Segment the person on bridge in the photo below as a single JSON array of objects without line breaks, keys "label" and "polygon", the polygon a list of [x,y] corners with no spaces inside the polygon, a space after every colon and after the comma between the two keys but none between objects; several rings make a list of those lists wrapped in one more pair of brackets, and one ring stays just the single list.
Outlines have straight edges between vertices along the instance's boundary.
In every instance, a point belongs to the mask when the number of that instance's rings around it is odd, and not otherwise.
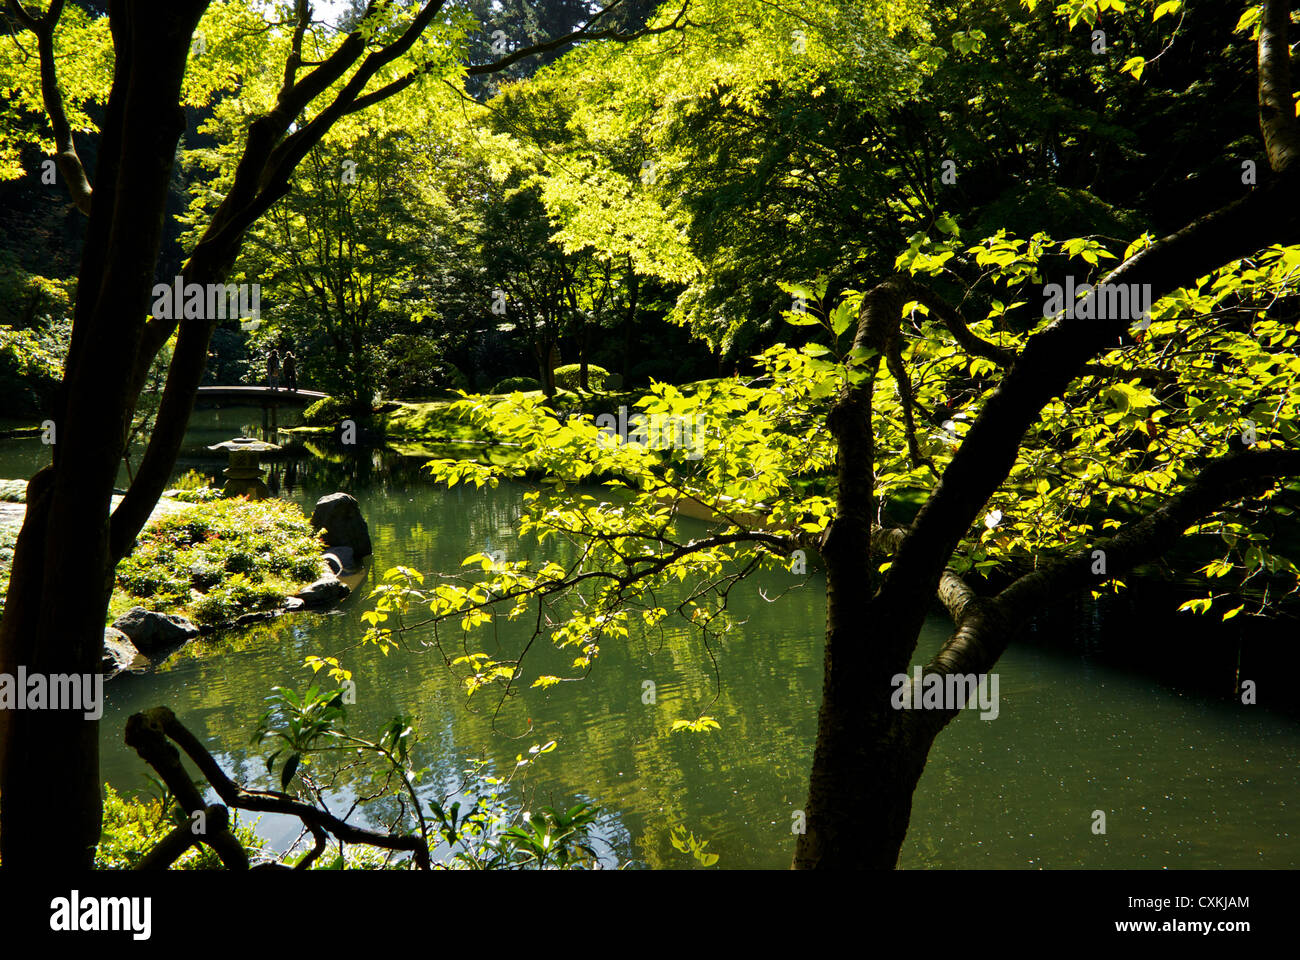
[{"label": "person on bridge", "polygon": [[286,352],[283,361],[283,370],[286,388],[292,392],[297,392],[296,371],[296,360],[291,350]]},{"label": "person on bridge", "polygon": [[273,391],[277,389],[280,370],[280,359],[278,350],[273,347],[270,352],[267,359],[267,379],[269,388]]}]

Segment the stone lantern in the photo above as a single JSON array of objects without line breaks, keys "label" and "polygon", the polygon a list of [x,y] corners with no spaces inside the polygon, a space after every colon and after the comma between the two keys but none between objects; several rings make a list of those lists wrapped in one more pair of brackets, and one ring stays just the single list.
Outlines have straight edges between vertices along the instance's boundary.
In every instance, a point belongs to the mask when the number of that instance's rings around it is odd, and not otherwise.
[{"label": "stone lantern", "polygon": [[262,468],[260,464],[260,453],[281,451],[281,446],[249,437],[236,437],[231,440],[206,447],[212,451],[227,451],[229,455],[229,465],[222,473],[227,479],[223,487],[223,495],[229,497],[246,496],[255,501],[269,497],[270,493],[262,478]]}]

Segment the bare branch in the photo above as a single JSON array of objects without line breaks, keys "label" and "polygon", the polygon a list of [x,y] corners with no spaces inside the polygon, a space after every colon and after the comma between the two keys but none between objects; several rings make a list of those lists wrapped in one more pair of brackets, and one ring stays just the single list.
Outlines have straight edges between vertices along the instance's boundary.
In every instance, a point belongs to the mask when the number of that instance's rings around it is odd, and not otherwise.
[{"label": "bare branch", "polygon": [[[936,596],[956,623],[962,622],[970,605],[979,599],[973,588],[951,567],[946,567],[941,576]],[[872,526],[872,546],[874,555],[889,556],[897,550],[908,533],[905,528]]]},{"label": "bare branch", "polygon": [[294,32],[292,36],[290,53],[286,59],[282,90],[292,89],[298,69],[303,66],[302,53],[303,39],[311,21],[311,8],[308,0],[296,0],[296,22]]},{"label": "bare branch", "polygon": [[[202,811],[206,815],[209,809],[181,763],[179,753],[165,738],[167,720],[176,723],[171,711],[161,708],[146,714],[136,714],[128,720],[125,737],[127,745],[135,749],[142,759],[156,770],[188,816]],[[201,838],[218,853],[227,868],[244,870],[248,868],[247,854],[229,829],[224,807],[222,813],[207,824],[209,828]],[[140,865],[142,869],[163,869],[181,855],[188,846],[182,847],[174,832],[159,844],[158,849]]]},{"label": "bare branch", "polygon": [[900,276],[899,281],[906,296],[926,306],[944,325],[968,354],[990,360],[1002,367],[1009,367],[1015,361],[1014,353],[989,342],[972,332],[959,310],[924,285],[908,277]]},{"label": "bare branch", "polygon": [[[166,778],[169,786],[186,807],[192,807],[197,791],[184,776],[175,748],[165,741],[169,737],[188,755],[224,802],[230,807],[265,812],[285,813],[297,817],[310,827],[314,825],[345,842],[368,844],[386,849],[411,852],[420,869],[431,868],[428,844],[420,837],[380,833],[339,820],[321,809],[301,802],[285,794],[271,791],[250,791],[231,781],[208,751],[167,707],[159,707],[132,716],[127,723],[127,742]],[[322,848],[319,835],[313,828],[318,850]],[[173,773],[171,757],[181,774]]]}]

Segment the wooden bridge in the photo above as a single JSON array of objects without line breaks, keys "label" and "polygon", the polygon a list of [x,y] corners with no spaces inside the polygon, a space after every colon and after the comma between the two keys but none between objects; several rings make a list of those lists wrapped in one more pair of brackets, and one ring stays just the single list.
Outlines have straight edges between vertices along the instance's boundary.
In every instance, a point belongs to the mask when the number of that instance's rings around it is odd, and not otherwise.
[{"label": "wooden bridge", "polygon": [[306,407],[327,396],[324,392],[309,390],[292,390],[282,387],[273,390],[265,386],[200,386],[197,391],[196,403],[211,403],[241,406],[261,406],[263,429],[278,430],[278,408],[283,405]]},{"label": "wooden bridge", "polygon": [[196,402],[200,401],[267,406],[292,405],[307,406],[327,396],[324,392],[300,389],[295,391],[282,387],[273,390],[264,386],[200,386],[197,391]]}]

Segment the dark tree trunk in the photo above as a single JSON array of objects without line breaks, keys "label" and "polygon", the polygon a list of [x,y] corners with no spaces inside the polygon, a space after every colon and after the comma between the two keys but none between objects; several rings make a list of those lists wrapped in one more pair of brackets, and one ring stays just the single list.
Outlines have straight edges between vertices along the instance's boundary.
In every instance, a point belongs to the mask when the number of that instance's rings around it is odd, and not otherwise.
[{"label": "dark tree trunk", "polygon": [[[99,671],[104,623],[116,564],[128,552],[165,486],[182,443],[213,330],[213,318],[177,320],[148,316],[175,150],[185,122],[179,94],[193,34],[208,0],[109,0],[109,23],[114,45],[114,76],[101,127],[94,192],[77,157],[58,88],[52,38],[63,4],[51,4],[40,18],[11,4],[16,20],[37,34],[43,100],[58,142],[57,162],[78,209],[88,215],[71,340],[54,412],[58,439],[52,464],[29,482],[27,513],[16,544],[4,619],[0,623],[0,673],[93,674]],[[406,55],[443,7],[437,2],[424,4],[398,36],[378,50],[370,46],[371,32],[358,26],[321,62],[306,64],[297,48],[285,64],[283,83],[273,107],[251,122],[233,181],[184,267],[183,283],[222,283],[234,264],[246,230],[289,190],[293,170],[340,118],[395,95],[422,74],[418,71],[362,95],[377,71]],[[72,870],[92,864],[102,815],[98,760],[98,721],[84,719],[83,711],[0,710],[0,858],[9,870]],[[153,359],[174,331],[177,339],[154,428],[129,490],[110,515],[111,498],[131,416]],[[475,65],[470,72],[491,74],[530,54],[522,49],[491,64]],[[298,43],[309,26],[309,7],[299,3],[295,36]],[[324,98],[324,105],[304,124],[308,106]],[[580,31],[560,40],[570,43],[587,35]]]},{"label": "dark tree trunk", "polygon": [[[1013,467],[1024,433],[1050,398],[1061,395],[1092,358],[1123,334],[1127,322],[1122,316],[1100,321],[1060,317],[1030,339],[1008,368],[920,512],[900,537],[887,576],[876,578],[870,565],[873,454],[870,387],[850,389],[831,412],[830,427],[839,445],[837,510],[822,547],[827,569],[828,612],[823,695],[806,811],[807,831],[797,839],[794,867],[894,867],[907,829],[913,792],[934,738],[952,715],[940,711],[929,717],[890,708],[893,675],[907,673],[928,604],[937,594],[943,598],[944,571],[961,538]],[[1300,228],[1300,176],[1292,159],[1300,134],[1290,111],[1276,108],[1261,112],[1275,181],[1163,238],[1118,266],[1102,283],[1150,283],[1153,301],[1234,259],[1244,257],[1272,243],[1294,243]],[[990,669],[1033,603],[1045,603],[1051,580],[1018,583],[997,598],[966,603],[972,609],[937,656],[926,667],[926,671],[982,673]],[[896,277],[865,296],[854,346],[874,353],[873,368],[892,351],[907,281]],[[1208,511],[1199,508],[1171,520],[1158,512],[1147,519],[1168,525],[1174,538]],[[1282,73],[1285,19],[1272,4],[1278,37],[1272,69]],[[1264,30],[1261,35],[1261,105],[1284,80],[1266,81]],[[1208,494],[1190,491],[1178,499],[1193,504]],[[1113,572],[1118,554],[1114,548],[1106,553]],[[1269,138],[1268,123],[1280,126]]]},{"label": "dark tree trunk", "polygon": [[866,296],[854,348],[877,350],[864,384],[848,389],[832,410],[828,424],[838,444],[836,514],[821,545],[827,571],[827,622],[822,701],[806,810],[806,831],[797,838],[794,867],[808,869],[851,868],[893,868],[907,829],[913,791],[924,767],[930,741],[917,735],[890,706],[893,675],[905,671],[916,636],[908,634],[910,625],[888,616],[883,604],[871,594],[877,579],[870,556],[874,497],[874,442],[872,418],[872,386],[892,321],[896,328],[902,300],[896,288],[884,283]]},{"label": "dark tree trunk", "polygon": [[554,397],[556,393],[555,368],[557,362],[558,352],[554,338],[548,334],[541,340],[537,342],[535,349],[538,362],[539,380],[541,388],[547,397]]},{"label": "dark tree trunk", "polygon": [[[177,142],[185,124],[178,97],[192,34],[206,2],[171,3],[164,11],[145,4],[113,3],[111,24],[115,51],[115,73],[103,127],[97,189],[90,201],[90,220],[79,279],[73,336],[67,361],[53,465],[32,477],[26,518],[17,542],[5,615],[0,624],[0,672],[14,673],[21,664],[31,674],[93,674],[99,671],[103,631],[115,563],[110,543],[110,500],[138,387],[133,377],[160,245],[167,192]],[[97,723],[76,710],[0,711],[0,855],[7,870],[84,868],[91,865],[102,822]]]},{"label": "dark tree trunk", "polygon": [[629,385],[634,326],[638,310],[639,278],[629,264],[627,284],[629,288],[628,302],[624,326],[623,365],[622,373],[623,383],[622,389],[627,389]]},{"label": "dark tree trunk", "polygon": [[579,347],[579,361],[580,365],[579,376],[579,385],[582,392],[589,392],[588,354],[589,344],[589,326],[586,321],[586,316],[580,314],[578,343]]}]

